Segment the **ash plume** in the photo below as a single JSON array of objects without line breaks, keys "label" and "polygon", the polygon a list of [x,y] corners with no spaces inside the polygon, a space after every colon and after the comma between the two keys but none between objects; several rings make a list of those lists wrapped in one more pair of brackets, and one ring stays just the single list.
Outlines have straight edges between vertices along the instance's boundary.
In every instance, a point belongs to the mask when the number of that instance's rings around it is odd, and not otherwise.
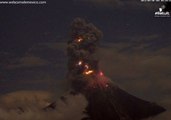
[{"label": "ash plume", "polygon": [[74,89],[80,91],[87,83],[87,79],[91,79],[94,78],[96,73],[100,72],[98,64],[99,63],[98,59],[98,55],[96,53],[99,43],[99,41],[102,37],[102,32],[92,24],[90,23],[86,23],[85,20],[84,20],[80,18],[77,18],[72,22],[71,27],[71,40],[68,41],[68,49],[67,47],[68,55],[68,78],[72,85]]},{"label": "ash plume", "polygon": [[154,116],[160,113],[165,111],[165,109],[157,104],[146,101],[129,94],[125,91],[121,89],[103,74],[103,73],[100,69],[98,64],[99,62],[97,54],[98,47],[99,41],[102,37],[102,32],[91,23],[87,23],[83,18],[75,18],[71,25],[71,38],[68,42],[67,52],[68,54],[68,72],[67,77],[76,93],[84,94],[88,102],[88,105],[86,109],[86,113],[90,116],[83,119],[86,120],[138,120]]}]

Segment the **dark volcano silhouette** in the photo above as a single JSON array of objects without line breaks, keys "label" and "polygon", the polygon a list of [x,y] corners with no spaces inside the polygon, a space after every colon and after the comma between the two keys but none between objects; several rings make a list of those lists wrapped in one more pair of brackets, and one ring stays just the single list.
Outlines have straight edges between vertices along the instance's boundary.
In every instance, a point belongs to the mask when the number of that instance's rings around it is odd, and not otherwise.
[{"label": "dark volcano silhouette", "polygon": [[110,83],[108,88],[106,89],[102,89],[99,87],[85,91],[85,94],[89,103],[87,109],[87,114],[91,117],[89,118],[85,118],[85,120],[87,119],[87,120],[91,119],[92,120],[138,120],[152,116],[154,116],[160,113],[165,111],[166,110],[162,107],[154,103],[148,102],[131,95],[118,87],[111,83]]}]

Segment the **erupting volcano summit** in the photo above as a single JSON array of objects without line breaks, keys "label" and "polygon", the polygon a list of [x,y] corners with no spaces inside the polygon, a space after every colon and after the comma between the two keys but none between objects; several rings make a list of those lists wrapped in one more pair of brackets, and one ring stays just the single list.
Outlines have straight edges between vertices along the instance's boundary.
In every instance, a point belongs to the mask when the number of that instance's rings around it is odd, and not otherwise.
[{"label": "erupting volcano summit", "polygon": [[106,77],[100,69],[98,65],[99,61],[98,62],[97,48],[98,50],[99,41],[102,37],[102,32],[92,24],[88,23],[84,20],[77,17],[71,24],[71,38],[68,42],[68,46],[67,50],[68,54],[68,71],[67,78],[71,83],[73,90],[77,93],[81,93],[85,95],[88,101],[88,106],[85,111],[89,117],[83,119],[86,120],[138,120],[159,114],[160,113],[165,111],[165,109],[157,104],[145,101],[138,98],[129,94],[118,87],[110,80]]}]

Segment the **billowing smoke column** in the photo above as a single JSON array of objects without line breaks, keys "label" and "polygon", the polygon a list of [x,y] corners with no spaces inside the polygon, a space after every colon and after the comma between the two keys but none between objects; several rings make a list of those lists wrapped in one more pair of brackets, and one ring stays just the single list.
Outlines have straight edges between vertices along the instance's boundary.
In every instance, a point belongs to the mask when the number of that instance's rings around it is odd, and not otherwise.
[{"label": "billowing smoke column", "polygon": [[[78,18],[74,20],[71,25],[71,39],[72,40],[68,41],[68,47],[67,49],[69,58],[68,63],[68,78],[71,82],[74,89],[80,91],[86,88],[86,86],[96,87],[95,83],[100,83],[96,81],[100,80],[99,79],[99,76],[102,76],[103,74],[100,70],[98,64],[99,63],[98,59],[97,50],[99,42],[99,38],[100,40],[102,36],[102,32],[92,24],[88,23],[85,22],[85,20]],[[103,84],[105,84],[104,81]]]},{"label": "billowing smoke column", "polygon": [[97,51],[99,40],[102,36],[102,32],[96,28],[93,24],[87,23],[83,19],[77,18],[72,22],[71,27],[71,38],[68,42],[68,49],[67,47],[68,55],[68,76],[67,74],[68,79],[71,83],[72,87],[74,90],[74,94],[78,93],[82,93],[86,98],[88,102],[88,107],[87,105],[86,112],[89,117],[82,120],[138,120],[153,116],[165,111],[165,109],[157,104],[153,103],[143,100],[131,95],[125,91],[121,89],[110,80],[105,77],[101,71],[98,65],[98,58]]}]

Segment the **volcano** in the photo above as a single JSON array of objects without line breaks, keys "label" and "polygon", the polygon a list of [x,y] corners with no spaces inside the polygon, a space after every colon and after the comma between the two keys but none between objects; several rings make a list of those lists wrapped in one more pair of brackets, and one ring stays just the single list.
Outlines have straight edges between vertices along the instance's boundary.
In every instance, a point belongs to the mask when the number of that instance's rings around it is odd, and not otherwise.
[{"label": "volcano", "polygon": [[85,118],[85,120],[139,120],[145,118],[151,117],[156,115],[160,113],[165,111],[166,110],[162,107],[154,103],[148,102],[131,95],[113,84],[114,83],[109,83],[107,88],[105,89],[101,89],[101,87],[90,89],[84,92],[89,103],[86,112],[90,117],[89,118]]},{"label": "volcano", "polygon": [[70,32],[71,38],[68,42],[67,52],[68,54],[68,70],[67,79],[70,81],[72,89],[75,91],[70,93],[74,95],[77,93],[80,93],[84,95],[88,101],[88,105],[85,112],[89,116],[82,120],[138,120],[154,116],[165,111],[166,109],[154,103],[143,100],[132,95],[128,93],[120,88],[104,75],[102,71],[99,67],[99,58],[97,54],[98,52],[99,41],[103,35],[101,31],[96,27],[92,24],[87,22],[83,19],[77,17],[72,23]]}]

